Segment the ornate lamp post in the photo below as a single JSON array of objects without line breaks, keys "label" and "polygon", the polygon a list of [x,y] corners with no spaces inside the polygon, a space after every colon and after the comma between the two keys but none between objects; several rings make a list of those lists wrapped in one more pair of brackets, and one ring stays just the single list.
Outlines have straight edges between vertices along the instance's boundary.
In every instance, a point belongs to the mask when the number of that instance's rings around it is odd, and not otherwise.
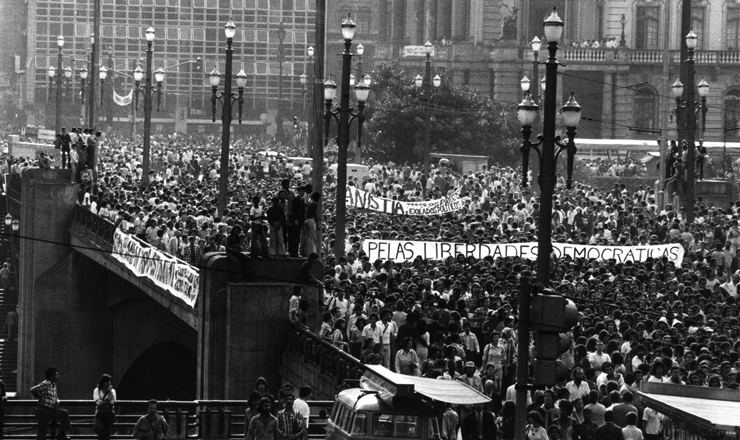
[{"label": "ornate lamp post", "polygon": [[[92,76],[89,85],[89,92],[90,100],[89,98],[88,123],[88,127],[92,129],[96,128],[97,122],[96,106],[97,104],[95,97],[96,89],[95,67],[98,63],[96,48],[96,37],[93,32],[90,37],[91,49],[90,63]],[[101,98],[102,96],[102,86],[101,88]]]},{"label": "ornate lamp post", "polygon": [[277,34],[279,42],[278,47],[279,78],[278,83],[278,103],[275,122],[276,124],[276,140],[282,142],[284,138],[283,127],[283,106],[282,97],[283,69],[284,47],[284,41],[286,34],[283,22],[281,22]]},{"label": "ornate lamp post", "polygon": [[345,231],[347,168],[347,157],[349,142],[349,132],[351,121],[358,117],[358,125],[362,125],[364,118],[364,107],[370,91],[369,85],[361,80],[355,87],[355,96],[358,103],[358,110],[350,109],[350,81],[352,57],[351,47],[357,25],[349,17],[342,22],[341,29],[344,40],[345,49],[342,54],[343,62],[341,81],[341,95],[339,109],[331,110],[336,94],[337,84],[331,79],[327,80],[324,87],[324,95],[326,108],[325,117],[325,137],[327,141],[331,118],[335,119],[338,125],[338,152],[335,239],[335,247],[334,252],[337,257],[344,255],[345,251]]},{"label": "ornate lamp post", "polygon": [[423,168],[424,172],[428,177],[430,169],[430,152],[431,114],[429,103],[433,97],[435,89],[439,88],[441,84],[441,78],[437,74],[433,79],[431,76],[431,54],[433,51],[433,47],[432,43],[428,41],[424,46],[426,54],[425,71],[424,77],[417,75],[414,81],[415,86],[421,90],[425,116],[424,121],[424,137]]},{"label": "ornate lamp post", "polygon": [[[709,89],[709,85],[703,78],[696,87],[700,97],[700,101],[695,101],[694,89],[693,85],[695,80],[694,68],[695,60],[694,55],[697,42],[697,36],[692,29],[686,37],[686,43],[688,50],[688,58],[681,62],[687,64],[687,82],[692,85],[688,90],[687,100],[683,101],[684,86],[678,78],[672,86],[673,95],[676,101],[676,112],[684,112],[685,116],[688,147],[686,165],[686,188],[684,205],[686,209],[687,220],[690,224],[694,221],[696,158],[695,138],[696,134],[696,116],[701,110],[702,120],[702,129],[705,125],[707,109],[706,102]],[[681,119],[677,117],[677,123]]]},{"label": "ornate lamp post", "polygon": [[626,45],[625,32],[626,19],[624,14],[623,13],[620,19],[621,29],[621,33],[619,45],[621,47],[625,47]]},{"label": "ornate lamp post", "polygon": [[103,95],[104,95],[103,90],[108,73],[108,68],[104,67],[106,66],[101,66],[99,69],[100,89],[101,93],[100,94],[100,105],[102,106],[104,102]]},{"label": "ornate lamp post", "polygon": [[231,19],[225,26],[225,33],[227,41],[224,92],[219,94],[218,89],[221,77],[217,67],[211,72],[209,78],[212,89],[212,103],[213,123],[216,119],[216,101],[221,102],[222,112],[222,137],[219,190],[219,216],[223,216],[227,204],[230,137],[233,104],[238,101],[238,120],[241,125],[242,117],[243,95],[247,80],[246,74],[242,69],[237,75],[237,81],[238,95],[232,94],[231,89],[233,50],[232,45],[236,30],[235,25]]},{"label": "ornate lamp post", "polygon": [[531,46],[533,53],[533,64],[532,79],[532,83],[534,87],[531,92],[532,95],[535,99],[537,103],[539,100],[537,89],[537,87],[539,76],[539,53],[541,46],[541,41],[536,35],[531,42]]},{"label": "ornate lamp post", "polygon": [[57,39],[58,55],[56,72],[51,65],[47,71],[51,80],[56,73],[56,101],[55,124],[55,131],[57,134],[61,132],[61,118],[62,90],[61,88],[63,71],[62,64],[64,40],[64,37],[60,35]]},{"label": "ornate lamp post", "polygon": [[[152,69],[153,43],[155,36],[155,32],[153,27],[149,27],[146,31],[147,50],[146,53],[146,75],[142,70],[139,64],[133,73],[135,84],[135,108],[138,108],[139,93],[144,94],[144,126],[143,155],[142,166],[143,170],[142,179],[142,185],[147,186],[149,182],[150,155],[151,120],[153,87],[152,86]],[[162,87],[165,75],[163,68],[159,67],[154,75],[158,86],[156,90],[158,101],[158,112],[161,103]],[[140,84],[145,75],[145,84],[142,88]]]},{"label": "ornate lamp post", "polygon": [[86,66],[83,66],[79,72],[80,82],[81,96],[82,112],[84,116],[85,110],[84,106],[85,102],[86,82],[89,72]]},{"label": "ornate lamp post", "polygon": [[[535,149],[540,159],[540,215],[538,225],[537,281],[543,287],[549,286],[552,245],[552,201],[554,192],[556,161],[561,151],[568,151],[568,189],[572,184],[572,171],[574,156],[576,152],[574,140],[581,110],[573,95],[562,109],[563,121],[567,127],[568,142],[564,144],[560,142],[560,136],[555,136],[556,120],[557,78],[558,61],[556,55],[558,44],[563,32],[563,23],[554,8],[552,13],[544,23],[544,31],[548,44],[549,57],[546,62],[544,112],[543,132],[535,145],[529,141],[532,131],[532,125],[536,120],[539,107],[534,102],[528,92],[518,109],[518,115],[522,128],[523,141],[521,149],[523,156],[522,185],[527,186],[528,156],[531,149]],[[528,289],[522,289],[520,293],[519,308],[518,336],[519,340],[516,387],[516,402],[525,402],[528,388],[529,342],[530,326],[529,322],[531,299]],[[518,405],[516,413],[516,438],[525,438],[526,414],[526,405]]]}]

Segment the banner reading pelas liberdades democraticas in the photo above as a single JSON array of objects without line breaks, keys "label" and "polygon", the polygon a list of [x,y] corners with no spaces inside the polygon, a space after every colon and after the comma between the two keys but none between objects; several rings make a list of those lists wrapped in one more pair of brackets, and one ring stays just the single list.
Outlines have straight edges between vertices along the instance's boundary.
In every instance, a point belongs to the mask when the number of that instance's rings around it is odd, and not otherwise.
[{"label": "banner reading pelas liberdades democraticas", "polygon": [[459,191],[455,192],[448,197],[430,201],[414,202],[404,202],[376,196],[371,194],[356,187],[347,185],[346,200],[347,206],[352,207],[365,209],[398,215],[420,216],[435,215],[462,210],[463,204],[459,196]]},{"label": "banner reading pelas liberdades democraticas", "polygon": [[[364,240],[362,247],[371,262],[377,259],[384,260],[391,260],[398,262],[411,261],[418,257],[430,260],[443,260],[449,257],[455,257],[460,254],[466,257],[471,256],[477,259],[482,259],[488,256],[495,258],[518,257],[529,260],[536,260],[538,253],[538,243],[481,244],[391,240]],[[667,257],[669,261],[680,264],[684,256],[684,248],[679,244],[635,246],[599,246],[557,243],[552,243],[554,256],[558,258],[569,256],[573,258],[583,258],[602,261],[614,259],[617,263],[634,262],[643,262],[650,258],[656,258]]]}]

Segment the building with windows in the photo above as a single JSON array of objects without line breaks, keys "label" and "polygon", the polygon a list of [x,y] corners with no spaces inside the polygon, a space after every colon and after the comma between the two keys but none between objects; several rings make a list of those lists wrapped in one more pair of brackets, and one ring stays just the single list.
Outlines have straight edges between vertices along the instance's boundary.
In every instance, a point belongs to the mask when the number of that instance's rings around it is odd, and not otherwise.
[{"label": "building with windows", "polygon": [[[533,53],[529,42],[536,36],[543,38],[542,23],[555,6],[565,24],[563,39],[558,52],[559,61],[558,92],[562,103],[573,90],[586,118],[579,127],[579,137],[655,139],[659,134],[639,130],[662,130],[669,137],[676,137],[674,103],[670,89],[679,72],[680,26],[681,3],[668,0],[454,0],[376,0],[370,17],[371,29],[377,33],[373,62],[400,62],[411,78],[424,70],[424,57],[404,56],[404,46],[421,46],[427,41],[434,42],[433,70],[446,80],[485,95],[514,104],[522,100],[519,82],[523,76],[533,77]],[[693,28],[698,37],[696,56],[696,82],[704,78],[710,83],[707,120],[703,137],[708,140],[722,140],[727,127],[740,126],[740,0],[693,0],[692,11]],[[543,41],[539,56],[540,62],[547,57],[547,44]],[[740,130],[726,132],[729,139],[740,139]],[[539,65],[539,79],[544,77],[544,65]]]},{"label": "building with windows", "polygon": [[[231,17],[237,27],[234,43],[234,76],[242,68],[249,78],[245,91],[244,124],[235,130],[262,130],[261,113],[267,113],[273,132],[279,92],[282,92],[285,128],[289,127],[292,114],[301,114],[303,96],[300,75],[306,71],[307,61],[306,47],[314,42],[315,4],[314,0],[100,0],[102,4],[102,47],[101,62],[109,68],[100,115],[112,123],[131,124],[131,106],[119,107],[112,100],[113,90],[121,96],[127,95],[133,87],[132,73],[138,62],[145,63],[146,47],[144,32],[151,24],[155,30],[153,71],[162,65],[166,71],[162,109],[153,113],[153,131],[171,132],[176,118],[188,123],[190,130],[220,130],[220,120],[212,124],[211,95],[208,75],[216,65],[223,75],[225,68],[225,45],[224,26]],[[63,119],[66,126],[78,125],[82,112],[79,71],[90,59],[90,36],[93,23],[93,0],[28,0],[27,2],[15,1],[17,8],[26,8],[28,17],[23,52],[30,65],[26,79],[27,112],[31,123],[51,125],[54,95],[49,96],[48,66],[57,64],[57,36],[64,36],[64,66],[73,68],[73,81],[65,90]],[[279,29],[282,22],[284,27],[282,79],[278,60]],[[143,113],[140,103],[139,120]]]}]

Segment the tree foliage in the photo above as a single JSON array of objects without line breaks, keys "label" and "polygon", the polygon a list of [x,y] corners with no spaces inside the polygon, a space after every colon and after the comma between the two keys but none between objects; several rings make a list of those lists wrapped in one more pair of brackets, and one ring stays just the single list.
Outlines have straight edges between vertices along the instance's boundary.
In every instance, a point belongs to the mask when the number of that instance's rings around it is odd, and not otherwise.
[{"label": "tree foliage", "polygon": [[453,87],[448,81],[443,81],[439,89],[435,89],[431,100],[425,100],[421,91],[415,87],[410,76],[397,65],[382,65],[374,75],[368,107],[363,140],[372,157],[377,159],[413,163],[420,162],[424,143],[424,125],[427,114],[431,118],[430,143],[432,152],[489,156],[492,163],[512,165],[519,162],[520,126],[517,119],[515,105],[498,102],[464,88]]}]

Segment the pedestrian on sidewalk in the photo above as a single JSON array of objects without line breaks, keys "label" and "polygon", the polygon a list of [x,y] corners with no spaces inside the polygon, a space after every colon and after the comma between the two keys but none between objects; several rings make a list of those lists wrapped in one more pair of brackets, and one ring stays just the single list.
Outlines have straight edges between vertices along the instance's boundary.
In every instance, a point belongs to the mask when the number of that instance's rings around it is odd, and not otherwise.
[{"label": "pedestrian on sidewalk", "polygon": [[14,335],[17,340],[18,328],[18,310],[19,306],[17,304],[14,309],[7,313],[5,324],[5,331],[8,336],[8,341],[11,342],[14,340]]}]

